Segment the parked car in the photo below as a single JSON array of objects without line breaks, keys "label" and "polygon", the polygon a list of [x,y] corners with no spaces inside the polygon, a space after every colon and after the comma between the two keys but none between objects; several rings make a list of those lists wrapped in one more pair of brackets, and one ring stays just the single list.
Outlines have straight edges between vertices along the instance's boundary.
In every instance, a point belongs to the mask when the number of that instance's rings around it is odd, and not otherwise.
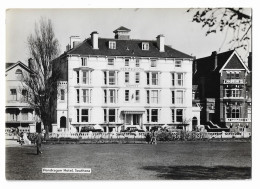
[{"label": "parked car", "polygon": [[135,127],[128,127],[124,130],[121,130],[121,132],[133,132],[137,131],[137,128]]},{"label": "parked car", "polygon": [[124,130],[121,130],[121,132],[137,132],[135,131],[141,132],[145,132],[145,131],[141,129],[137,129],[136,127],[129,127]]},{"label": "parked car", "polygon": [[83,127],[80,132],[91,132],[89,131],[94,132],[104,132],[100,129],[91,128],[85,127],[87,128]]}]

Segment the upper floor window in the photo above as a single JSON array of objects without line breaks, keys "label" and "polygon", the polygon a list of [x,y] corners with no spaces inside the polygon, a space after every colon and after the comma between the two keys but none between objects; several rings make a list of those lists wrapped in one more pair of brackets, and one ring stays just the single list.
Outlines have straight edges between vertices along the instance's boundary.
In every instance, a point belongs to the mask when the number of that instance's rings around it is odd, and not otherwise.
[{"label": "upper floor window", "polygon": [[227,72],[227,79],[239,79],[240,77],[240,73],[238,72]]},{"label": "upper floor window", "polygon": [[151,67],[156,67],[157,65],[157,61],[155,60],[151,60]]},{"label": "upper floor window", "polygon": [[114,59],[112,58],[108,58],[108,65],[114,65]]},{"label": "upper floor window", "polygon": [[177,73],[177,85],[179,86],[183,86],[183,73]]},{"label": "upper floor window", "polygon": [[109,41],[109,49],[116,49],[116,42],[114,41]]},{"label": "upper floor window", "polygon": [[140,73],[138,71],[136,74],[136,78],[135,83],[140,83]]},{"label": "upper floor window", "polygon": [[172,86],[175,86],[175,75],[176,74],[172,73]]},{"label": "upper floor window", "polygon": [[125,59],[125,66],[129,66],[129,59]]},{"label": "upper floor window", "polygon": [[17,93],[16,89],[10,89],[10,100],[17,100]]},{"label": "upper floor window", "polygon": [[129,90],[125,90],[125,101],[128,102],[129,100]]},{"label": "upper floor window", "polygon": [[139,67],[140,65],[140,59],[136,59],[136,67]]},{"label": "upper floor window", "polygon": [[143,42],[142,45],[142,50],[149,50],[149,43],[147,42]]},{"label": "upper floor window", "polygon": [[115,72],[109,72],[109,85],[115,85],[115,80],[116,82],[115,76]]},{"label": "upper floor window", "polygon": [[232,107],[226,107],[226,117],[229,118],[240,118],[240,107],[238,106],[234,106]]},{"label": "upper floor window", "polygon": [[115,92],[116,93],[115,89],[109,89],[109,102],[111,103],[115,103],[115,98],[116,100],[115,96]]},{"label": "upper floor window", "polygon": [[242,97],[242,89],[225,89],[224,92],[224,97]]},{"label": "upper floor window", "polygon": [[76,89],[77,93],[77,103],[81,102],[80,101],[80,98],[79,89]]},{"label": "upper floor window", "polygon": [[66,90],[62,89],[60,91],[61,96],[61,100],[65,100],[65,91]]},{"label": "upper floor window", "polygon": [[125,83],[129,83],[129,72],[125,72]]},{"label": "upper floor window", "polygon": [[87,58],[81,58],[82,67],[83,66],[87,66]]},{"label": "upper floor window", "polygon": [[83,103],[90,103],[91,99],[90,93],[90,89],[82,89],[82,99]]},{"label": "upper floor window", "polygon": [[28,99],[28,91],[24,89],[22,91],[22,99],[23,101],[27,101]]},{"label": "upper floor window", "polygon": [[182,61],[180,60],[176,60],[175,63],[175,67],[181,67],[182,65]]},{"label": "upper floor window", "polygon": [[140,90],[136,90],[135,93],[136,93],[135,96],[136,102],[139,102],[140,100]]},{"label": "upper floor window", "polygon": [[184,100],[184,92],[182,91],[176,91],[176,103],[179,104],[183,104]]},{"label": "upper floor window", "polygon": [[90,72],[88,71],[82,71],[83,77],[81,78],[83,78],[82,82],[84,83],[82,84],[89,84],[90,78]]},{"label": "upper floor window", "polygon": [[158,90],[151,90],[151,103],[159,104],[158,103]]},{"label": "upper floor window", "polygon": [[23,75],[21,70],[19,69],[17,69],[15,73],[16,77],[17,80],[21,80]]},{"label": "upper floor window", "polygon": [[172,93],[172,104],[175,104],[175,91],[171,91]]},{"label": "upper floor window", "polygon": [[77,84],[79,84],[79,71],[76,71],[77,77]]},{"label": "upper floor window", "polygon": [[158,73],[153,73],[151,74],[152,78],[152,85],[158,85]]},{"label": "upper floor window", "polygon": [[107,84],[110,85],[115,85],[116,83],[116,72],[114,71],[104,71],[104,84],[107,85]]}]

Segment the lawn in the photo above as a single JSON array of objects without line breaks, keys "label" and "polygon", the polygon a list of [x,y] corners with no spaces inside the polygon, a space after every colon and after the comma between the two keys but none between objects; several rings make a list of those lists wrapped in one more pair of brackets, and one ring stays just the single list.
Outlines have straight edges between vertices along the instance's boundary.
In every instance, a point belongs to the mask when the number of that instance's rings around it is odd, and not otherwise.
[{"label": "lawn", "polygon": [[[226,142],[212,142],[178,142],[169,144],[167,143],[154,145],[146,144],[67,144],[43,145],[43,154],[37,156],[35,147],[30,146],[14,147],[6,147],[6,178],[13,180],[53,180],[57,179],[62,180],[153,180],[170,180],[211,179],[251,179],[251,142],[234,142],[230,141]],[[92,174],[58,174],[42,173],[42,168],[91,168]]]}]

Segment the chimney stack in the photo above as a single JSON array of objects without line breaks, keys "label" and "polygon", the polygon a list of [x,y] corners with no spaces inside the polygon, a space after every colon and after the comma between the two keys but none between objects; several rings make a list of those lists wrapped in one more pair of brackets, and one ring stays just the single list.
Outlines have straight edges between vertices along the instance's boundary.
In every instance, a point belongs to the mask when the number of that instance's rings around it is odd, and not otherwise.
[{"label": "chimney stack", "polygon": [[158,47],[160,52],[164,52],[165,50],[165,39],[164,35],[161,34],[157,36],[157,47]]},{"label": "chimney stack", "polygon": [[76,45],[80,43],[80,37],[78,36],[71,36],[70,39],[70,49],[74,49],[72,48],[76,47]]},{"label": "chimney stack", "polygon": [[214,59],[214,70],[217,68],[218,64],[217,56],[217,52],[215,51],[213,51],[211,55]]},{"label": "chimney stack", "polygon": [[33,70],[34,64],[33,66],[34,62],[32,61],[35,61],[31,58],[29,58],[28,61],[28,66],[30,70]]},{"label": "chimney stack", "polygon": [[98,49],[98,35],[97,31],[95,31],[91,33],[91,40],[93,49]]}]

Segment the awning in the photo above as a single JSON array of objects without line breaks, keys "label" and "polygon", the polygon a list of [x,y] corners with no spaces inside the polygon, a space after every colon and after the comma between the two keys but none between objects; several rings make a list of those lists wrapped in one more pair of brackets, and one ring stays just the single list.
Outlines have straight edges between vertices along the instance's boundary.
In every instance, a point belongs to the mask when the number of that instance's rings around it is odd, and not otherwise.
[{"label": "awning", "polygon": [[145,113],[145,109],[125,109],[120,111],[124,114],[144,114]]}]

